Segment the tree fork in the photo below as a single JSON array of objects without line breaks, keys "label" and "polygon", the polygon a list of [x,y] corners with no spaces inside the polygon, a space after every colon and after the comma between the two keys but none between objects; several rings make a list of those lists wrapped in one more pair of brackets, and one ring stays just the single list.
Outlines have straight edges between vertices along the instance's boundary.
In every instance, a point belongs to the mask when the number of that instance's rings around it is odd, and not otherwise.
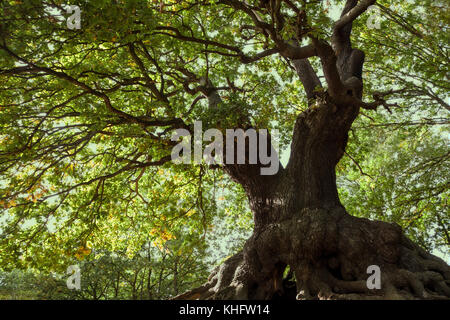
[{"label": "tree fork", "polygon": [[[214,270],[205,285],[176,297],[175,299],[346,299],[417,299],[450,298],[450,268],[443,260],[425,252],[422,248],[407,239],[398,225],[354,217],[348,214],[339,201],[336,184],[335,167],[343,155],[348,139],[347,134],[359,111],[357,107],[342,105],[334,102],[332,97],[325,93],[318,97],[313,105],[299,116],[295,125],[290,160],[287,166],[274,176],[260,176],[257,165],[244,165],[225,166],[225,171],[246,189],[255,224],[254,231],[242,250]],[[371,265],[378,265],[381,271],[381,289],[368,289],[366,282],[368,277],[367,268]],[[292,279],[282,278],[287,265],[293,275]],[[290,286],[294,280],[297,286],[294,292]]]},{"label": "tree fork", "polygon": [[[242,185],[247,194],[255,223],[253,234],[246,242],[243,249],[214,270],[205,285],[176,297],[175,299],[273,299],[277,298],[298,299],[409,299],[450,298],[450,268],[443,260],[428,253],[405,236],[399,225],[354,217],[348,214],[339,200],[336,183],[335,167],[344,154],[351,125],[358,115],[362,101],[364,52],[351,46],[350,38],[353,20],[365,11],[376,0],[348,0],[340,18],[335,24],[330,44],[311,36],[314,52],[320,59],[328,88],[325,92],[307,57],[303,56],[292,62],[306,92],[309,108],[298,116],[294,129],[289,164],[274,177],[259,176],[258,165],[227,165],[223,168],[235,181]],[[367,285],[367,268],[371,265],[378,265],[381,271],[381,289],[369,289]],[[282,277],[289,266],[288,277]],[[295,280],[296,289],[291,287]],[[288,55],[283,56],[288,59],[293,59]]]}]

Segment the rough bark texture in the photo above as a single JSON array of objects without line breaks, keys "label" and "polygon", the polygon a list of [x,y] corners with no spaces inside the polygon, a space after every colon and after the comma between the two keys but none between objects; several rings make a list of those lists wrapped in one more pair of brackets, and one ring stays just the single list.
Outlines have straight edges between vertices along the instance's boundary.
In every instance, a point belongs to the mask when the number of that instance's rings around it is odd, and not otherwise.
[{"label": "rough bark texture", "polygon": [[[331,209],[305,209],[295,218],[268,226],[263,230],[253,235],[247,242],[243,251],[235,255],[214,271],[204,286],[179,296],[179,299],[310,299],[401,299],[446,298],[450,297],[449,282],[450,272],[448,266],[440,259],[428,254],[405,237],[398,226],[381,222],[374,222],[349,216],[341,206]],[[368,289],[366,283],[367,275],[366,268],[373,263],[381,267],[381,290]],[[293,290],[292,280],[281,278],[287,264],[295,275],[296,290]]]},{"label": "rough bark texture", "polygon": [[[255,224],[254,231],[242,250],[213,271],[206,284],[175,298],[182,299],[273,299],[277,298],[308,299],[407,299],[450,298],[450,268],[443,260],[428,253],[405,237],[398,225],[359,218],[349,215],[339,200],[336,184],[335,167],[343,155],[347,142],[349,129],[364,105],[361,100],[363,87],[362,74],[364,52],[352,48],[350,40],[352,22],[372,4],[374,0],[347,0],[341,18],[334,26],[331,45],[322,40],[311,38],[314,48],[313,55],[319,56],[327,86],[326,90],[315,90],[323,87],[308,59],[309,50],[299,50],[299,55],[280,52],[286,59],[290,59],[303,84],[309,103],[309,108],[298,116],[294,129],[289,164],[273,176],[260,176],[258,165],[227,165],[223,168],[236,182],[242,185],[247,193]],[[381,289],[367,289],[367,268],[371,265],[378,265],[381,270]],[[283,279],[287,266],[290,271]]]},{"label": "rough bark texture", "polygon": [[[236,181],[243,185],[248,195],[255,222],[254,233],[246,243],[244,249],[215,269],[204,286],[180,295],[177,299],[273,299],[277,298],[320,299],[352,299],[373,298],[392,299],[441,298],[450,297],[450,267],[442,260],[429,254],[405,237],[398,225],[353,217],[347,213],[338,200],[334,167],[342,156],[347,140],[347,132],[358,111],[341,107],[328,102],[313,106],[299,117],[296,124],[292,150],[297,154],[277,176],[260,176],[258,167],[249,165],[232,166],[224,168]],[[379,265],[382,281],[380,290],[367,288],[367,269],[368,265]],[[290,272],[282,279],[288,265]]]}]

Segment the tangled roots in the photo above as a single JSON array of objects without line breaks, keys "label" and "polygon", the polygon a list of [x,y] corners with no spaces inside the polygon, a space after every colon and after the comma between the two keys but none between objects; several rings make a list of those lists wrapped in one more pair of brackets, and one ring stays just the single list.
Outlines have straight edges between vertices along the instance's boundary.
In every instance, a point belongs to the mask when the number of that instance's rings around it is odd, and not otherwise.
[{"label": "tangled roots", "polygon": [[[450,299],[450,267],[441,259],[430,254],[407,238],[398,225],[354,217],[347,214],[343,208],[335,208],[330,210],[320,209],[305,209],[297,216],[291,219],[267,226],[261,230],[255,230],[242,251],[227,260],[213,271],[206,284],[176,297],[175,299],[272,299],[276,298],[299,299]],[[372,289],[369,283],[368,266],[376,266],[380,272],[380,287]]]}]

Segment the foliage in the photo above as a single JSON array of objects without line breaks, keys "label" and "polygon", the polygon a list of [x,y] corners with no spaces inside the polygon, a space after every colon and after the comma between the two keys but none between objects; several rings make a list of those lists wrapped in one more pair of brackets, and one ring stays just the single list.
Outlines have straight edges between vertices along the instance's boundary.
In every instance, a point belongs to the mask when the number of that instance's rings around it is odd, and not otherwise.
[{"label": "foliage", "polygon": [[121,299],[166,299],[176,295],[198,284],[207,274],[207,265],[201,262],[202,253],[197,249],[187,254],[182,254],[180,249],[172,251],[175,245],[166,245],[166,250],[162,251],[148,245],[131,259],[125,252],[112,253],[106,252],[91,253],[81,261],[76,261],[80,269],[81,283],[80,290],[69,290],[66,283],[69,275],[52,273],[48,274],[15,269],[9,272],[1,272],[0,277],[0,299],[41,299],[45,300],[78,299],[100,300]]},{"label": "foliage", "polygon": [[[163,298],[179,292],[202,277],[205,269],[211,269],[219,260],[202,265],[209,256],[223,258],[240,247],[252,226],[251,217],[242,188],[206,165],[174,165],[169,161],[173,142],[169,140],[174,129],[191,126],[195,119],[220,129],[241,125],[242,118],[248,117],[255,128],[275,128],[280,131],[283,154],[288,153],[295,119],[308,106],[301,84],[288,60],[272,54],[256,59],[257,55],[273,45],[264,35],[246,27],[252,22],[248,15],[220,1],[198,0],[124,1],[61,1],[24,0],[0,3],[0,203],[0,268],[12,272],[10,283],[36,282],[31,275],[16,273],[15,268],[64,273],[68,265],[81,260],[91,287],[80,294],[79,298]],[[364,111],[353,126],[346,157],[337,165],[341,199],[351,214],[397,222],[405,228],[410,236],[427,248],[448,251],[448,188],[449,184],[448,117],[449,12],[440,1],[426,0],[378,1],[381,23],[380,29],[367,28],[368,12],[355,22],[353,35],[366,54],[364,99],[371,100],[380,92],[391,92],[389,111],[376,112]],[[344,1],[302,1],[308,13],[309,35],[329,39],[332,22]],[[144,292],[144,284],[149,278],[154,286],[155,268],[171,268],[178,257],[183,259],[194,254],[200,270],[186,266],[187,275],[175,290],[166,284],[173,280],[173,271],[165,271],[164,292]],[[79,5],[82,9],[82,29],[73,31],[66,27],[63,3]],[[215,109],[209,108],[201,87],[197,85],[204,76],[219,90],[222,100]],[[126,288],[114,297],[112,284],[117,273]],[[144,246],[158,257],[150,262],[138,255]],[[288,22],[280,33],[288,41],[295,32]],[[20,297],[28,297],[27,289],[20,289]],[[230,234],[226,246],[219,241]],[[312,65],[317,68],[319,61],[312,57]],[[101,293],[92,288],[98,281]],[[257,0],[248,2],[257,7]]]}]

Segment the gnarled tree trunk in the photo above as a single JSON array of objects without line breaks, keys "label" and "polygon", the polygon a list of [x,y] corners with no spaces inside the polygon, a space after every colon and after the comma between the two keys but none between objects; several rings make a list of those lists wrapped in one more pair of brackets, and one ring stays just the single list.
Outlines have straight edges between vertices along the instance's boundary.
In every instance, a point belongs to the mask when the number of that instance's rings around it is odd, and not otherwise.
[{"label": "gnarled tree trunk", "polygon": [[[242,251],[230,258],[213,271],[206,284],[176,297],[178,299],[272,299],[276,298],[321,299],[349,299],[372,298],[392,299],[431,298],[450,298],[450,268],[443,260],[428,253],[405,236],[398,225],[355,217],[348,214],[339,200],[336,183],[335,167],[343,155],[347,142],[349,129],[359,113],[360,106],[373,110],[381,101],[369,105],[362,102],[362,73],[364,54],[361,50],[353,49],[350,42],[351,22],[376,1],[356,1],[348,0],[340,20],[335,25],[331,45],[324,41],[312,38],[314,55],[320,58],[328,89],[322,90],[320,81],[307,58],[296,59],[286,53],[285,58],[291,59],[305,90],[310,103],[309,108],[298,116],[294,129],[289,164],[273,176],[260,176],[260,165],[225,165],[224,169],[234,180],[242,185],[247,193],[255,224],[253,234],[247,241]],[[381,273],[381,289],[369,289],[366,282],[368,277],[367,268],[372,265],[380,266]],[[284,272],[288,266],[290,272]]]},{"label": "gnarled tree trunk", "polygon": [[[450,297],[450,269],[444,261],[427,253],[404,236],[400,227],[390,223],[371,221],[349,215],[339,201],[335,176],[335,166],[343,154],[347,141],[347,131],[358,113],[357,109],[325,101],[305,111],[298,119],[295,128],[291,159],[287,167],[274,176],[260,176],[258,166],[244,165],[226,166],[225,170],[238,182],[244,186],[248,196],[255,223],[254,231],[243,250],[226,261],[212,273],[205,285],[178,296],[177,299],[261,299],[286,298],[310,299],[319,298],[355,299],[362,298],[439,298]],[[368,277],[367,267],[375,264],[381,268],[381,289],[368,289],[366,281]],[[284,280],[283,276],[288,265],[290,271]],[[296,288],[292,287],[294,277]]]}]

